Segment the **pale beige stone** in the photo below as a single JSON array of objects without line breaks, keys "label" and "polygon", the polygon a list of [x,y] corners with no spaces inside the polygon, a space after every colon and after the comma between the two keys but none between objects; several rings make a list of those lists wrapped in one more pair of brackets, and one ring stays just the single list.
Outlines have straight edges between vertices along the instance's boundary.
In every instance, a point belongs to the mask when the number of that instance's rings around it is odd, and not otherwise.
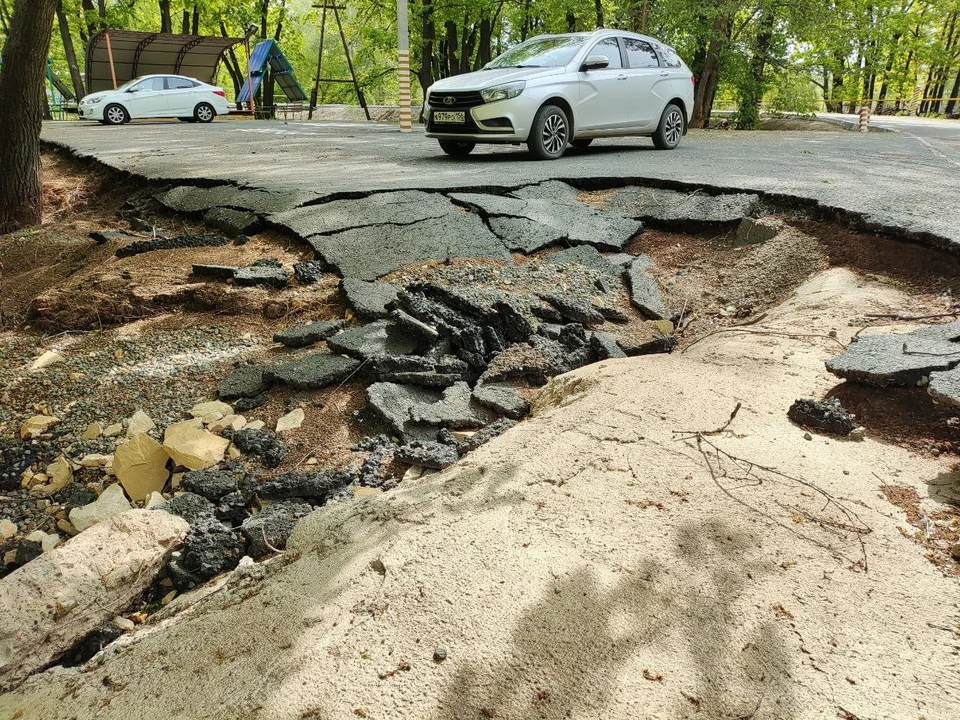
[{"label": "pale beige stone", "polygon": [[122,514],[96,526],[18,569],[0,581],[0,651],[0,694],[17,686],[33,673],[52,664],[92,630],[115,617],[150,584],[171,553],[178,548],[189,527],[183,519],[164,512],[135,510]]},{"label": "pale beige stone", "polygon": [[41,544],[42,551],[45,553],[52,551],[60,542],[60,537],[55,534],[49,534],[40,530],[36,530],[25,536],[24,540]]},{"label": "pale beige stone", "polygon": [[[45,473],[35,475],[31,484],[31,492],[48,497],[52,495],[70,483],[73,478],[73,470],[70,464],[62,454],[57,460],[46,468]],[[46,481],[38,481],[41,475],[45,477]]]},{"label": "pale beige stone", "polygon": [[55,424],[59,422],[59,418],[47,415],[34,415],[26,420],[20,427],[20,435],[21,439],[31,439],[37,437],[46,431]]},{"label": "pale beige stone", "polygon": [[50,350],[45,352],[37,358],[34,361],[31,366],[31,370],[37,370],[45,368],[57,363],[64,361],[65,358],[60,354],[55,351]]},{"label": "pale beige stone", "polygon": [[294,410],[279,418],[276,427],[276,432],[287,432],[291,430],[297,429],[301,426],[305,419],[305,415],[302,408],[295,408]]},{"label": "pale beige stone", "polygon": [[9,539],[15,537],[19,527],[8,519],[4,518],[0,520],[0,539]]},{"label": "pale beige stone", "polygon": [[255,420],[249,422],[245,425],[243,429],[262,430],[265,426],[265,422],[261,420]]},{"label": "pale beige stone", "polygon": [[89,424],[80,437],[83,440],[95,439],[99,437],[103,434],[103,427],[98,423]]},{"label": "pale beige stone", "polygon": [[114,473],[132,500],[144,500],[152,491],[161,491],[169,476],[166,466],[169,455],[158,442],[147,434],[138,434],[131,438],[128,443],[118,446],[114,454],[113,467]]},{"label": "pale beige stone", "polygon": [[119,484],[113,484],[105,489],[96,501],[87,505],[72,509],[69,514],[70,521],[77,532],[81,532],[94,525],[115,515],[129,510],[131,506]]},{"label": "pale beige stone", "polygon": [[153,491],[148,497],[145,503],[145,509],[151,509],[165,502],[164,496],[159,492]]},{"label": "pale beige stone", "polygon": [[116,423],[108,426],[103,430],[103,435],[106,437],[116,437],[120,435],[123,431],[123,427],[121,423]]},{"label": "pale beige stone", "polygon": [[80,463],[81,466],[90,468],[93,467],[105,467],[112,464],[114,456],[113,454],[102,454],[92,453],[86,455],[81,458]]},{"label": "pale beige stone", "polygon": [[202,470],[213,466],[222,461],[225,452],[230,443],[228,439],[217,436],[204,429],[196,427],[193,421],[185,421],[168,426],[165,431],[163,447],[176,463],[192,470]]},{"label": "pale beige stone", "polygon": [[129,419],[127,427],[126,436],[129,438],[139,434],[145,433],[156,428],[156,424],[146,413],[141,410],[137,410]]},{"label": "pale beige stone", "polygon": [[217,420],[227,415],[233,414],[233,408],[228,404],[221,401],[208,401],[199,403],[188,411],[191,416],[195,418],[203,418],[210,415],[218,414]]}]

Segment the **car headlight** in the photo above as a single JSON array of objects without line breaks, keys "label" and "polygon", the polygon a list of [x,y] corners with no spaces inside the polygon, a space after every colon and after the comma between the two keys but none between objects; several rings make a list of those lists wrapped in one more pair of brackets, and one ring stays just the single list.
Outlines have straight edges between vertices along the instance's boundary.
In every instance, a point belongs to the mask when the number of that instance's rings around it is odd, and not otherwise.
[{"label": "car headlight", "polygon": [[486,89],[481,91],[481,95],[485,103],[490,103],[514,98],[521,94],[525,87],[525,80],[511,83]]},{"label": "car headlight", "polygon": [[97,104],[103,101],[104,97],[96,97],[98,98],[93,98],[85,101],[89,104]]}]

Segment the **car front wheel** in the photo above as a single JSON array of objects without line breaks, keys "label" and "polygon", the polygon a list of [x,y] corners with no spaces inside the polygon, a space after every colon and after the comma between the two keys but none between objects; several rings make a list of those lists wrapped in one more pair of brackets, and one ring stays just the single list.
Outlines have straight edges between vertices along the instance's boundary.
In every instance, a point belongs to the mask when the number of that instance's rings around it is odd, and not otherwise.
[{"label": "car front wheel", "polygon": [[530,135],[527,142],[528,150],[534,158],[541,160],[552,160],[557,159],[563,155],[569,142],[570,132],[570,124],[566,114],[560,107],[553,105],[544,105],[537,113],[532,124]]},{"label": "car front wheel", "polygon": [[197,122],[204,123],[209,123],[213,121],[216,115],[215,109],[209,103],[201,103],[196,106],[194,113],[194,118]]},{"label": "car front wheel", "polygon": [[111,125],[121,125],[125,123],[129,120],[129,115],[125,108],[120,105],[115,104],[111,104],[104,109],[104,123]]},{"label": "car front wheel", "polygon": [[476,148],[476,143],[466,141],[440,140],[439,144],[444,153],[451,156],[458,157],[464,157],[470,154]]},{"label": "car front wheel", "polygon": [[673,149],[680,143],[684,129],[684,119],[682,110],[675,104],[667,104],[657,129],[653,136],[655,147],[662,150]]}]

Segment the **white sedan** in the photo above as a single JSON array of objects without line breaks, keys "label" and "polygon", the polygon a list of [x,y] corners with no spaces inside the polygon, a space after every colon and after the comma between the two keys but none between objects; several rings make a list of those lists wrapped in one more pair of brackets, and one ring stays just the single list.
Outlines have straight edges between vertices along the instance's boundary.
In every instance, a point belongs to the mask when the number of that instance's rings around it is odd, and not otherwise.
[{"label": "white sedan", "polygon": [[80,119],[97,121],[109,125],[121,125],[133,119],[175,117],[186,122],[210,123],[218,115],[227,115],[230,108],[223,89],[187,77],[170,75],[148,75],[130,81],[114,90],[93,93],[84,97],[79,104]]}]

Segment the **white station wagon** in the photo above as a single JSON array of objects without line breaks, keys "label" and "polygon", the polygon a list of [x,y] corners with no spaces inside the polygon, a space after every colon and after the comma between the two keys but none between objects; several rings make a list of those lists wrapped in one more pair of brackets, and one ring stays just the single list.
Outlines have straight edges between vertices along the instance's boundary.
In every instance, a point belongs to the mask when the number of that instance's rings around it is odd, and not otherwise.
[{"label": "white station wagon", "polygon": [[596,138],[624,136],[651,136],[657,148],[669,150],[678,146],[693,112],[694,76],[673,49],[652,38],[623,31],[601,30],[590,33],[536,36],[506,52],[479,71],[442,79],[428,89],[425,113],[427,136],[438,139],[442,150],[453,156],[467,156],[478,143],[526,143],[532,156],[544,160],[560,158],[569,144],[585,148]]},{"label": "white station wagon", "polygon": [[186,122],[210,123],[218,115],[227,115],[230,108],[223,89],[187,77],[171,75],[148,75],[130,81],[114,90],[103,91],[90,94],[84,97],[78,105],[81,119],[98,121],[108,125],[121,125],[133,119],[146,118],[177,118]]}]

